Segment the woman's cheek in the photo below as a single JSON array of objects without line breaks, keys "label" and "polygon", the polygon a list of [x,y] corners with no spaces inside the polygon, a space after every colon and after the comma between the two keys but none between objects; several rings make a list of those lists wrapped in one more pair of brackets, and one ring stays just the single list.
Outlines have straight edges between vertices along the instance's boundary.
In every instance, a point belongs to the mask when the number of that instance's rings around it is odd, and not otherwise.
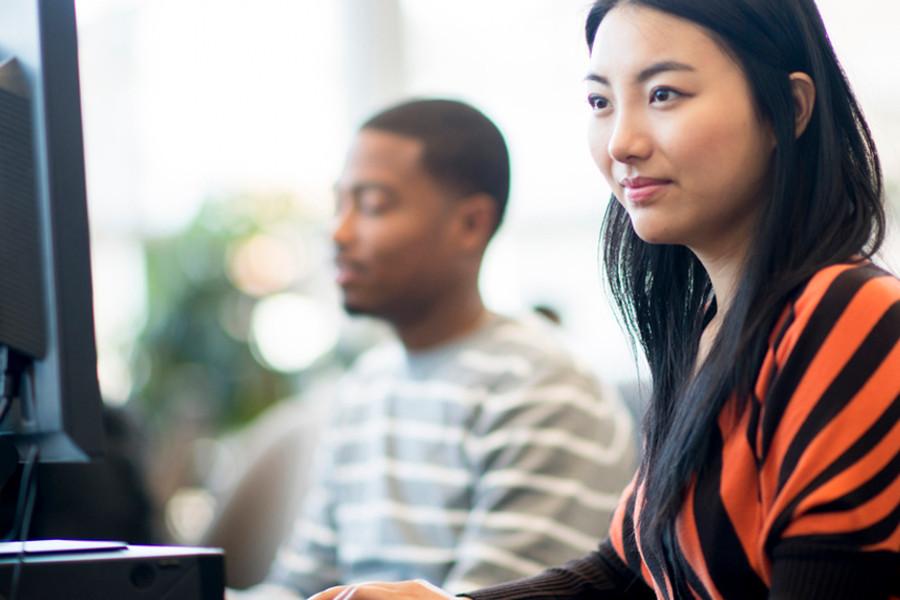
[{"label": "woman's cheek", "polygon": [[596,117],[591,116],[587,129],[589,149],[594,162],[604,175],[609,179],[610,164],[611,160],[607,151],[609,139],[605,129],[602,124],[598,123]]}]

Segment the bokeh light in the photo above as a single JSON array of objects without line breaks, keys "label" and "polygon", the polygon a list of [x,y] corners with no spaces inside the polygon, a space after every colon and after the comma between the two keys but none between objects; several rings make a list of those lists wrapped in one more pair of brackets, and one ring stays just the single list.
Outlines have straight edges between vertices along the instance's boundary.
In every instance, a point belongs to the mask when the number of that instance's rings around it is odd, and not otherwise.
[{"label": "bokeh light", "polygon": [[276,371],[293,372],[308,368],[334,348],[337,343],[340,325],[340,318],[336,308],[295,293],[285,293],[268,297],[260,301],[254,309],[251,320],[252,347],[256,357],[266,366]]},{"label": "bokeh light", "polygon": [[251,296],[261,297],[282,291],[288,287],[298,278],[299,270],[298,258],[287,241],[268,234],[258,234],[237,244],[232,250],[228,258],[228,277],[238,289]]}]

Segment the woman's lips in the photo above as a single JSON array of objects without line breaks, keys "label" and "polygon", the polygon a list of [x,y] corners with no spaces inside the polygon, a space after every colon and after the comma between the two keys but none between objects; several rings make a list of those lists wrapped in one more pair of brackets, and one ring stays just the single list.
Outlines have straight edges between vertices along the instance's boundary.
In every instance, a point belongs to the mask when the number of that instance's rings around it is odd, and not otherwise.
[{"label": "woman's lips", "polygon": [[648,202],[667,188],[672,183],[671,180],[643,177],[625,178],[621,183],[625,191],[626,200],[634,204],[640,204]]}]

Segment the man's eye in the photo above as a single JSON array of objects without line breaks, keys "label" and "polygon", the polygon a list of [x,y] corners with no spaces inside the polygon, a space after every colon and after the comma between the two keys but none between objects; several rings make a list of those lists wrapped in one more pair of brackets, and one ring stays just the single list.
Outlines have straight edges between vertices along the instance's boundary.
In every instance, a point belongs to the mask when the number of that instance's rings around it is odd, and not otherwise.
[{"label": "man's eye", "polygon": [[592,94],[588,96],[588,102],[591,107],[594,111],[604,110],[609,104],[607,99],[599,95]]},{"label": "man's eye", "polygon": [[343,212],[352,201],[347,195],[337,192],[336,191],[335,195],[333,207],[334,207],[334,214],[339,215]]},{"label": "man's eye", "polygon": [[362,203],[360,206],[361,211],[365,214],[372,215],[378,215],[384,211],[384,207],[382,204],[375,202],[369,202],[367,203]]},{"label": "man's eye", "polygon": [[385,211],[389,204],[388,198],[382,192],[374,190],[367,190],[358,195],[357,200],[357,207],[363,214],[376,215]]}]

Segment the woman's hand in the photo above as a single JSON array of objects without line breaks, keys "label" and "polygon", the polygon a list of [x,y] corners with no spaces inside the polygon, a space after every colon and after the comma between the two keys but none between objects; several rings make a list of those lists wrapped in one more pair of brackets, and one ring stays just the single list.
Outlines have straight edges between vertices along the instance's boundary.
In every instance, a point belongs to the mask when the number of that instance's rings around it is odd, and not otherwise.
[{"label": "woman's hand", "polygon": [[380,600],[384,599],[401,600],[444,600],[455,597],[423,580],[414,580],[405,582],[391,583],[377,582],[353,585],[332,587],[313,596],[308,600]]}]

